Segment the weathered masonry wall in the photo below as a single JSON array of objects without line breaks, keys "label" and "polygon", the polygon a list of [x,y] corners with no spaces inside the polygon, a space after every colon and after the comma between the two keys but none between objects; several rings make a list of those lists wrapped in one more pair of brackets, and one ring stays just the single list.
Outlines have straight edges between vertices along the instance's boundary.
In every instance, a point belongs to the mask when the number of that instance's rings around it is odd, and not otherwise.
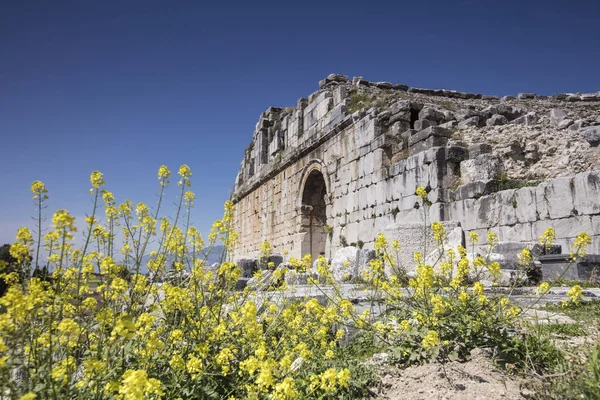
[{"label": "weathered masonry wall", "polygon": [[499,240],[505,242],[517,242],[525,245],[532,242],[536,242],[547,228],[554,228],[557,237],[556,244],[560,244],[567,253],[572,246],[575,238],[580,232],[587,232],[592,238],[592,243],[587,250],[591,254],[600,254],[600,171],[579,173],[573,177],[556,178],[534,187],[525,187],[514,190],[506,190],[480,197],[473,192],[464,191],[455,195],[461,199],[447,204],[447,219],[460,221],[466,235],[472,231],[479,233],[481,238],[485,238],[488,229],[497,233]]},{"label": "weathered masonry wall", "polygon": [[[600,110],[600,95],[580,103],[588,119],[564,124],[567,114],[551,110],[549,121],[557,126],[561,124],[569,128],[550,127],[540,112],[558,101],[573,107],[573,99],[556,96],[531,112],[509,102],[522,101],[531,104],[533,94],[507,99],[448,91],[426,91],[383,82],[372,84],[360,79],[352,83],[341,75],[330,75],[308,99],[302,98],[294,108],[270,108],[261,115],[240,167],[232,199],[236,203],[235,228],[242,238],[235,252],[235,258],[251,258],[257,256],[262,241],[270,241],[274,252],[288,251],[295,258],[310,252],[315,257],[322,252],[329,257],[346,244],[363,242],[370,249],[378,232],[390,232],[390,227],[408,232],[418,223],[447,221],[459,229],[463,242],[466,232],[477,231],[483,239],[488,229],[495,231],[503,242],[531,244],[550,226],[556,230],[558,242],[567,251],[578,232],[587,231],[592,237],[591,253],[600,253],[600,180],[598,172],[586,172],[550,180],[533,187],[528,181],[519,189],[498,191],[513,166],[527,172],[529,166],[553,164],[539,151],[553,142],[544,136],[547,130],[564,136],[566,145],[552,150],[560,160],[577,166],[580,170],[588,167],[574,154],[560,154],[570,148],[582,151],[598,145],[595,135],[600,128],[593,120]],[[510,138],[522,133],[524,140],[491,145],[505,124]],[[427,187],[432,205],[427,208],[420,207],[415,191],[418,186]],[[366,99],[365,88],[374,89],[385,101]],[[490,140],[465,143],[466,138],[481,136]],[[441,103],[434,96],[444,97]]]}]

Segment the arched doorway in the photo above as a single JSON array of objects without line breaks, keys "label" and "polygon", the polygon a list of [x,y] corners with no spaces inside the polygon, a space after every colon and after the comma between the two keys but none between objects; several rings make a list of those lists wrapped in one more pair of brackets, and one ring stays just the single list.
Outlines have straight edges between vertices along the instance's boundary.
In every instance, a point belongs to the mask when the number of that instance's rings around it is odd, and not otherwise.
[{"label": "arched doorway", "polygon": [[302,193],[301,214],[301,222],[300,231],[302,234],[302,240],[300,248],[302,256],[310,253],[314,261],[320,255],[325,254],[326,244],[328,234],[326,229],[327,221],[327,204],[326,200],[327,190],[327,186],[322,172],[318,169],[312,169],[306,177]]}]

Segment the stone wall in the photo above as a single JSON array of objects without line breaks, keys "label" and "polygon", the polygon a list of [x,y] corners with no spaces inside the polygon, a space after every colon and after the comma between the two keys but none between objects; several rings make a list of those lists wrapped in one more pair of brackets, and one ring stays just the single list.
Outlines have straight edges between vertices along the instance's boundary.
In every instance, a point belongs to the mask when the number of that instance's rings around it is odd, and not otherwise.
[{"label": "stone wall", "polygon": [[483,241],[489,230],[494,231],[501,242],[513,242],[520,243],[524,246],[537,241],[547,228],[554,228],[556,235],[556,243],[562,246],[564,252],[568,253],[576,236],[582,232],[586,232],[592,236],[592,245],[587,249],[589,253],[600,254],[600,171],[579,173],[573,177],[556,178],[542,183],[536,186],[502,191],[481,196],[478,192],[456,191],[456,200],[447,204],[447,219],[459,221],[466,235],[472,231],[477,232]]},{"label": "stone wall", "polygon": [[[504,242],[531,243],[549,226],[555,227],[560,244],[568,246],[581,229],[593,235],[592,252],[600,252],[600,205],[597,172],[588,172],[598,160],[598,140],[589,133],[600,129],[600,95],[573,95],[548,97],[524,94],[514,98],[502,98],[444,90],[409,89],[406,85],[394,85],[384,82],[371,83],[359,78],[349,81],[347,77],[333,74],[320,83],[320,89],[307,98],[299,98],[296,107],[284,108],[271,107],[260,116],[237,177],[232,198],[237,208],[234,224],[241,237],[235,258],[256,257],[262,241],[270,241],[275,252],[289,251],[294,258],[310,252],[314,257],[322,252],[329,257],[346,244],[363,242],[370,249],[377,234],[393,228],[435,221],[451,221],[468,232],[494,230]],[[427,187],[432,205],[428,208],[418,207],[417,186]],[[533,187],[532,179],[550,175],[559,177]],[[521,189],[501,190],[508,184]],[[568,116],[572,122],[559,126]],[[543,171],[535,176],[526,171]],[[510,136],[505,140],[503,130]]]}]

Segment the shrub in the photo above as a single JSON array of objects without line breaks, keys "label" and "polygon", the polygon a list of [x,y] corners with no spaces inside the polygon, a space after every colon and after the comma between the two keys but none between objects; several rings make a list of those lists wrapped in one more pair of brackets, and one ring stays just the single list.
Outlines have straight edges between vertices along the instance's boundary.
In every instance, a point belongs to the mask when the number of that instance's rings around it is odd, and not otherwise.
[{"label": "shrub", "polygon": [[[323,255],[316,262],[319,279],[308,278],[326,300],[285,298],[277,293],[258,293],[250,289],[235,290],[242,271],[229,259],[238,238],[232,227],[234,204],[226,201],[223,218],[214,223],[206,242],[189,222],[195,196],[190,189],[192,172],[185,164],[179,170],[179,203],[173,220],[158,216],[171,173],[164,165],[159,168],[159,203],[154,213],[143,203],[124,202],[118,206],[112,193],[104,189],[103,175],[95,170],[90,177],[94,207],[84,223],[84,245],[77,250],[72,244],[77,225],[67,210],[57,210],[52,219],[52,229],[37,244],[28,228],[20,228],[10,250],[16,269],[2,274],[9,287],[0,301],[5,310],[0,316],[0,382],[2,393],[11,398],[74,399],[112,398],[116,399],[239,398],[262,399],[325,398],[358,398],[365,395],[374,375],[362,360],[378,348],[390,352],[394,361],[403,365],[433,360],[467,359],[472,348],[483,346],[548,369],[556,356],[546,342],[515,336],[513,326],[523,311],[502,294],[487,294],[479,280],[485,275],[498,278],[498,263],[488,264],[482,256],[468,258],[466,248],[446,249],[446,233],[443,225],[435,221],[430,227],[442,253],[433,264],[415,252],[416,277],[408,280],[407,295],[402,287],[407,277],[391,255],[400,245],[378,234],[374,246],[377,256],[360,278],[370,286],[371,307],[360,312],[343,296]],[[226,256],[215,271],[208,268],[205,257],[217,242],[223,243]],[[47,261],[51,276],[49,281],[30,276],[39,259]],[[37,181],[31,187],[40,210],[47,197],[45,187]],[[313,265],[309,254],[302,261],[289,259],[293,269],[306,270]],[[580,235],[575,241],[574,258],[581,254],[590,238]],[[569,307],[578,307],[582,288],[569,291]],[[142,275],[142,260],[153,240],[157,248],[149,252],[148,275]],[[263,262],[272,249],[267,241],[260,246]],[[358,331],[360,340],[346,347],[350,332]],[[428,203],[426,189],[416,190],[425,208]],[[490,252],[497,240],[491,233],[487,240]],[[392,265],[398,273],[387,277],[384,271]],[[122,262],[117,261],[117,243],[121,243]],[[273,271],[274,280],[282,280],[284,272]],[[473,246],[480,239],[473,233],[468,237]],[[322,290],[321,283],[327,283],[332,290]],[[540,297],[548,290],[542,283]],[[547,233],[544,244],[554,236]]]}]

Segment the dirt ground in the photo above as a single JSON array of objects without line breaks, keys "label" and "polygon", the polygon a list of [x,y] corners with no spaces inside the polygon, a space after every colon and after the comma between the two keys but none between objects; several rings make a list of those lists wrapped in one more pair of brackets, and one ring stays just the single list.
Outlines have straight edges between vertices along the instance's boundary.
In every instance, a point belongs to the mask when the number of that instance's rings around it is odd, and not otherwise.
[{"label": "dirt ground", "polygon": [[387,371],[387,375],[384,376],[380,390],[375,389],[374,392],[381,391],[378,395],[377,399],[454,400],[467,400],[526,399],[532,398],[536,394],[529,389],[525,388],[525,382],[517,377],[510,377],[499,372],[490,359],[480,355],[465,363],[452,362],[444,365],[438,364],[428,364],[411,367],[403,370],[397,369]]}]

